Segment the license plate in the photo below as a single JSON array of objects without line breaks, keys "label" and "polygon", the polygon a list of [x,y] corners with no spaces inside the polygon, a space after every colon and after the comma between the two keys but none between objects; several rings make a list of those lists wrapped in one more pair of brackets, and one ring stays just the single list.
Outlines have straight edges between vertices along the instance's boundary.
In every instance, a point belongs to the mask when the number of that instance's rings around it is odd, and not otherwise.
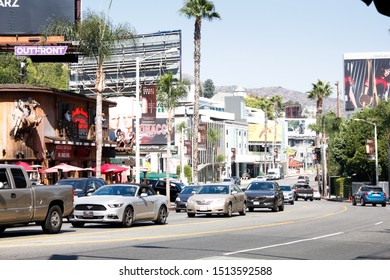
[{"label": "license plate", "polygon": [[260,202],[256,201],[252,203],[255,205],[260,205]]},{"label": "license plate", "polygon": [[381,195],[379,194],[373,194],[372,196],[373,196],[377,197]]},{"label": "license plate", "polygon": [[86,218],[92,218],[93,216],[93,211],[84,211],[83,213],[83,217]]},{"label": "license plate", "polygon": [[206,206],[200,206],[200,211],[207,211],[208,209],[208,207]]}]

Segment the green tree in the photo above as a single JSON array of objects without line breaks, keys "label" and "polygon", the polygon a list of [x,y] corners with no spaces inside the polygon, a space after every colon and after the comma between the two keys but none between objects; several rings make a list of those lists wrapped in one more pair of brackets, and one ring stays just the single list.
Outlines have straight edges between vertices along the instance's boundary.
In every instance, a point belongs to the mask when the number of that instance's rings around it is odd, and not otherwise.
[{"label": "green tree", "polygon": [[207,133],[207,140],[211,145],[212,149],[212,161],[211,159],[212,165],[212,180],[214,183],[215,179],[215,160],[216,150],[215,152],[217,142],[220,140],[220,134],[219,130],[209,127],[208,126]]},{"label": "green tree", "polygon": [[171,157],[171,136],[173,132],[172,119],[174,115],[175,108],[179,106],[181,101],[187,94],[187,83],[175,81],[171,72],[170,72],[158,78],[157,85],[157,101],[163,109],[167,111],[167,151],[166,174],[166,194],[168,202],[170,201],[170,164],[169,164]]},{"label": "green tree", "polygon": [[212,98],[214,96],[215,92],[215,87],[213,81],[211,79],[207,79],[203,84],[203,97],[210,98]]},{"label": "green tree", "polygon": [[[134,29],[127,23],[114,25],[109,17],[102,12],[98,13],[88,10],[84,14],[82,20],[78,23],[66,22],[62,19],[55,18],[44,28],[43,33],[44,37],[53,36],[63,36],[65,41],[78,41],[77,49],[80,53],[87,57],[95,59],[97,65],[95,86],[96,94],[96,116],[95,120],[96,130],[96,177],[101,177],[102,144],[103,140],[102,133],[102,95],[105,85],[105,77],[103,68],[105,61],[111,57],[115,46],[122,40],[134,39]],[[111,0],[108,11],[110,11],[112,0]]]},{"label": "green tree", "polygon": [[4,53],[0,53],[0,83],[3,84],[11,84],[20,83],[20,61],[17,57],[12,54]]},{"label": "green tree", "polygon": [[[194,131],[199,131],[199,101],[201,88],[200,75],[201,47],[201,35],[202,19],[206,19],[210,21],[214,19],[219,19],[220,15],[215,11],[215,7],[212,1],[205,0],[186,0],[183,7],[178,11],[182,14],[188,18],[195,18],[194,33],[194,72],[195,84],[194,107]],[[198,184],[198,134],[194,132],[193,143],[193,157],[194,183]]]}]

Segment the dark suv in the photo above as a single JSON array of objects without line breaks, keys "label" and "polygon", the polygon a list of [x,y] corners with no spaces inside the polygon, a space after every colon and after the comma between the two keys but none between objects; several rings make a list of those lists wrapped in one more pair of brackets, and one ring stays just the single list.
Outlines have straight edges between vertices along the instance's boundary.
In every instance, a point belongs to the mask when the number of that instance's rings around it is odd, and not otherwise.
[{"label": "dark suv", "polygon": [[58,185],[70,185],[73,187],[74,191],[74,195],[79,197],[86,196],[106,184],[106,183],[107,182],[100,178],[96,178],[93,177],[89,178],[72,178],[62,179],[55,184]]},{"label": "dark suv", "polygon": [[[173,181],[171,181],[170,184],[170,200],[171,202],[175,202],[176,198],[178,195],[182,190],[185,185],[179,182]],[[158,180],[154,186],[153,187],[153,188],[157,193],[162,195],[166,195],[166,180]]]}]

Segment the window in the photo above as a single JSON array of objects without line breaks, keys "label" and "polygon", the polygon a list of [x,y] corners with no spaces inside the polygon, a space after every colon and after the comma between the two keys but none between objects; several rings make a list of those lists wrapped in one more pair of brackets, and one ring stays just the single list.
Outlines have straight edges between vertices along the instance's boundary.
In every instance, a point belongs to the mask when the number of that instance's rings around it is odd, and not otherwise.
[{"label": "window", "polygon": [[2,185],[1,189],[2,188],[6,188],[4,189],[11,188],[11,184],[10,186],[9,181],[6,169],[0,169],[0,182]]},{"label": "window", "polygon": [[11,169],[11,172],[14,179],[16,189],[17,188],[26,188],[27,186],[27,184],[25,176],[22,170],[20,169],[18,169],[14,168],[16,169]]}]

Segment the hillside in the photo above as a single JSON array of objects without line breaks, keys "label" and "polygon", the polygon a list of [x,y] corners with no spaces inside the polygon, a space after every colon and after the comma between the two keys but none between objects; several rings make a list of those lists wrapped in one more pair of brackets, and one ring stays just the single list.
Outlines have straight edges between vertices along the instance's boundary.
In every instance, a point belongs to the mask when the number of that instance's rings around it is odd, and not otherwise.
[{"label": "hillside", "polygon": [[[254,95],[264,97],[271,97],[275,95],[280,95],[283,99],[283,103],[290,101],[298,101],[302,106],[302,108],[309,107],[316,107],[316,101],[308,99],[306,93],[304,93],[279,87],[265,87],[263,88],[245,88],[247,95]],[[332,110],[337,113],[337,98],[333,98],[329,97],[324,100],[323,108],[325,113]],[[216,92],[227,92],[225,93],[234,92],[237,88],[237,86],[216,86]],[[344,113],[344,107],[342,98],[340,102],[341,115],[345,114]]]}]

